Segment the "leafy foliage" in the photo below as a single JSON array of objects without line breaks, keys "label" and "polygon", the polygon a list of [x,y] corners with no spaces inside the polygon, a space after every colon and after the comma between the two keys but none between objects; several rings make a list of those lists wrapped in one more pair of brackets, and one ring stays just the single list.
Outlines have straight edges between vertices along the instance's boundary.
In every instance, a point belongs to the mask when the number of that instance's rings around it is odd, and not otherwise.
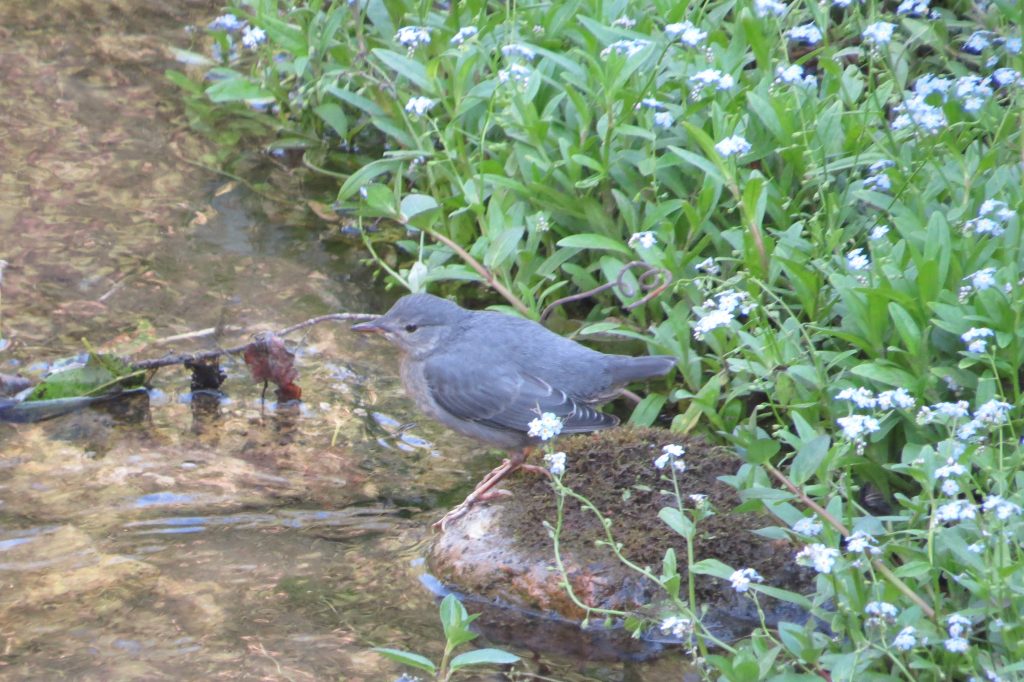
[{"label": "leafy foliage", "polygon": [[[355,215],[364,227],[383,218],[407,227],[396,266],[379,261],[394,279],[413,289],[485,282],[533,317],[558,298],[617,283],[592,299],[582,337],[609,335],[678,357],[678,373],[633,416],[644,424],[666,409],[676,431],[700,430],[732,444],[748,461],[731,482],[781,520],[764,533],[807,544],[803,558],[820,570],[814,607],[833,604],[831,640],[793,623],[758,632],[732,656],[706,659],[728,680],[798,674],[948,679],[1020,675],[1024,636],[1020,541],[1022,368],[1024,364],[1021,140],[1021,3],[834,2],[830,5],[752,0],[691,5],[662,1],[582,0],[504,6],[475,0],[443,6],[406,2],[337,3],[259,0],[230,10],[266,37],[240,49],[238,28],[210,31],[223,61],[208,73],[204,105],[220,116],[228,105],[278,132],[271,149],[302,149],[305,166],[338,180],[335,209]],[[629,264],[637,259],[671,278],[671,286],[649,299]],[[680,506],[662,517],[685,536],[698,521]],[[864,610],[878,600],[899,605],[897,617],[877,617]],[[872,536],[874,550],[847,548],[858,532]],[[375,254],[389,246],[367,228],[363,236]],[[678,598],[680,586],[667,567],[661,581]],[[805,519],[824,526],[811,535]]]}]

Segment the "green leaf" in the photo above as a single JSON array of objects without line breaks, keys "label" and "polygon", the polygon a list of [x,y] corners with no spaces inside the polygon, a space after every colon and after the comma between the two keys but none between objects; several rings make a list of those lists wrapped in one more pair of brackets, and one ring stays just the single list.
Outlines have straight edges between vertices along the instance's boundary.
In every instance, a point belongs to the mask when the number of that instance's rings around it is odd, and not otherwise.
[{"label": "green leaf", "polygon": [[754,441],[746,445],[744,460],[754,464],[761,464],[770,460],[774,455],[778,453],[781,447],[780,443],[773,439],[769,439],[765,438]]},{"label": "green leaf", "polygon": [[420,194],[409,194],[402,198],[400,206],[400,211],[405,223],[420,214],[438,208],[439,204],[432,196]]},{"label": "green leaf", "polygon": [[693,564],[690,568],[690,572],[698,574],[709,575],[724,579],[729,579],[735,570],[717,559],[705,559]]},{"label": "green leaf", "polygon": [[332,103],[326,103],[318,106],[314,109],[315,113],[339,135],[342,139],[346,139],[348,134],[348,121],[343,109],[339,105]]},{"label": "green leaf", "polygon": [[390,659],[405,665],[425,671],[432,674],[436,674],[436,666],[431,660],[421,655],[400,650],[387,648],[375,647],[372,650]]},{"label": "green leaf", "polygon": [[802,484],[818,471],[830,450],[831,440],[827,434],[821,434],[816,437],[802,444],[790,466],[790,475],[794,483],[798,485]]},{"label": "green leaf", "polygon": [[622,242],[603,235],[592,233],[585,233],[568,236],[558,241],[557,245],[561,247],[590,249],[609,250],[614,251],[628,255],[632,255],[630,249]]},{"label": "green leaf", "polygon": [[670,145],[668,147],[669,151],[684,161],[696,167],[709,177],[714,179],[720,184],[725,184],[725,178],[718,166],[706,158],[687,150]]},{"label": "green leaf", "polygon": [[379,59],[383,64],[395,72],[397,76],[407,79],[427,94],[435,94],[434,84],[428,76],[425,66],[421,63],[405,56],[382,48],[377,48],[372,50],[373,55]]},{"label": "green leaf", "polygon": [[262,99],[272,99],[272,93],[263,89],[258,85],[239,75],[240,76],[216,82],[206,88],[206,95],[213,102],[219,103],[235,101],[248,101]]},{"label": "green leaf", "polygon": [[388,158],[376,160],[361,167],[347,179],[339,190],[337,199],[342,202],[358,192],[360,188],[368,184],[376,178],[382,175],[394,172],[402,166],[402,160]]},{"label": "green leaf", "polygon": [[108,355],[90,354],[87,364],[53,373],[47,377],[25,398],[25,402],[64,399],[117,393],[127,388],[134,388],[142,386],[146,372],[142,370],[136,370],[116,356]]},{"label": "green leaf", "polygon": [[515,663],[519,661],[520,657],[514,654],[498,649],[488,648],[471,651],[461,654],[453,658],[450,662],[450,669],[454,671],[464,667],[475,665],[506,665]]},{"label": "green leaf", "polygon": [[694,533],[694,523],[687,517],[684,512],[676,508],[669,507],[665,507],[659,510],[659,518],[669,526],[673,530],[681,536],[685,538],[692,538]]},{"label": "green leaf", "polygon": [[667,399],[666,395],[659,393],[648,393],[634,409],[632,414],[629,419],[629,424],[636,426],[649,426],[654,423]]}]

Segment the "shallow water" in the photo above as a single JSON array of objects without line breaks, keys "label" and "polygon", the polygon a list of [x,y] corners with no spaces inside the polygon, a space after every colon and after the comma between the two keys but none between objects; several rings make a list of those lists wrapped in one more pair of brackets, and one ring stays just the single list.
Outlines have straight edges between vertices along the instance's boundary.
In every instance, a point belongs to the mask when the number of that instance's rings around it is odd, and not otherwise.
[{"label": "shallow water", "polygon": [[[0,424],[0,671],[4,679],[392,679],[401,669],[369,651],[372,646],[407,648],[437,658],[442,647],[435,603],[422,560],[430,526],[497,458],[417,416],[401,393],[390,348],[324,324],[293,341],[305,401],[299,408],[260,404],[260,392],[238,360],[226,359],[225,399],[191,395],[188,375],[178,367],[160,370],[149,393],[37,424]],[[8,261],[2,283],[0,372],[38,375],[50,361],[82,352],[82,341],[140,358],[238,343],[249,332],[155,345],[153,340],[207,328],[277,329],[329,311],[378,311],[388,303],[353,245],[321,243],[305,212],[277,207],[197,162],[213,151],[184,124],[177,92],[161,76],[172,64],[167,46],[189,46],[183,26],[208,22],[219,7],[197,0],[168,2],[67,0],[45,3],[6,2],[0,54],[3,165],[0,177],[0,259]],[[517,648],[530,661],[518,667],[518,679],[635,680],[679,678],[678,668],[665,664],[606,664]],[[301,196],[300,182],[275,168],[275,182]]]}]

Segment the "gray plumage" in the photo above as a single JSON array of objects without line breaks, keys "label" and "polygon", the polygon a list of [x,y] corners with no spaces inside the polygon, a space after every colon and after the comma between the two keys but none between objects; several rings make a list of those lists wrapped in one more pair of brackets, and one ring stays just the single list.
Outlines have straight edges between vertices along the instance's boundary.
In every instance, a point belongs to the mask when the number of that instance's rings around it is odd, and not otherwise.
[{"label": "gray plumage", "polygon": [[634,357],[601,353],[551,332],[538,323],[498,312],[466,310],[447,300],[426,293],[403,296],[386,314],[371,322],[354,325],[353,330],[380,333],[402,350],[401,375],[406,390],[422,411],[458,432],[504,449],[521,448],[538,441],[528,436],[529,423],[546,411],[556,414],[563,422],[563,433],[587,432],[611,427],[619,423],[617,417],[596,410],[596,406],[615,397],[630,382],[666,374],[677,361],[671,356]]}]

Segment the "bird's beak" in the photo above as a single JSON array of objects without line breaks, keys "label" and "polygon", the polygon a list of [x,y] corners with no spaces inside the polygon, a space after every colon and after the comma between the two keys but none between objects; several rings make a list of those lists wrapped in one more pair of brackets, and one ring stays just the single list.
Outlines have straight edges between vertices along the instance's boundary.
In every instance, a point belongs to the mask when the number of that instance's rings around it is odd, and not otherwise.
[{"label": "bird's beak", "polygon": [[381,318],[377,318],[377,319],[366,322],[359,323],[351,327],[352,331],[364,333],[384,333],[384,326],[380,324]]}]

